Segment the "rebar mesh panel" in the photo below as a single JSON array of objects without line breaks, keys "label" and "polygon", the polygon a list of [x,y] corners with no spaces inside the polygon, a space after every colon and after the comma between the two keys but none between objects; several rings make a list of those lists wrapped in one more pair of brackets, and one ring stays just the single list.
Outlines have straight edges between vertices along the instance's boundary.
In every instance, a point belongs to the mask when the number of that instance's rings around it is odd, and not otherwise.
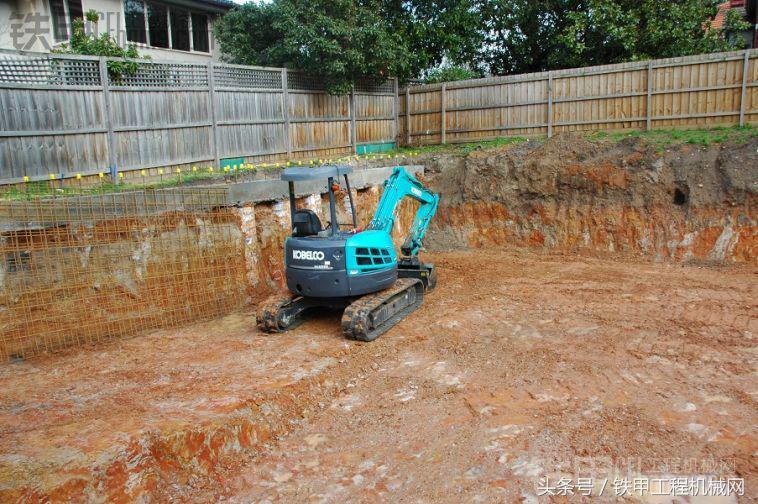
[{"label": "rebar mesh panel", "polygon": [[81,197],[0,202],[0,360],[22,358],[67,347],[83,345],[115,337],[134,335],[150,329],[167,327],[224,314],[241,305],[245,299],[244,238],[240,230],[238,210],[225,206],[226,189],[204,188],[183,188],[163,191],[142,191]]},{"label": "rebar mesh panel", "polygon": [[384,81],[376,80],[364,79],[358,81],[355,86],[355,90],[358,92],[381,93],[394,94],[394,82],[391,80],[382,80]]},{"label": "rebar mesh panel", "polygon": [[138,87],[163,87],[180,88],[203,87],[208,86],[208,69],[207,65],[193,64],[159,63],[144,63],[140,62],[135,73],[123,72],[118,79],[115,75],[110,77],[110,85],[115,86]]},{"label": "rebar mesh panel", "polygon": [[11,55],[1,55],[0,60],[0,83],[26,84],[55,85],[88,86],[97,87],[101,85],[99,65],[97,60],[64,59],[52,57],[30,57]]},{"label": "rebar mesh panel", "polygon": [[282,75],[280,71],[245,68],[226,66],[214,66],[215,87],[246,88],[271,89],[282,89]]},{"label": "rebar mesh panel", "polygon": [[288,89],[302,90],[323,91],[325,88],[321,79],[299,72],[288,72]]}]

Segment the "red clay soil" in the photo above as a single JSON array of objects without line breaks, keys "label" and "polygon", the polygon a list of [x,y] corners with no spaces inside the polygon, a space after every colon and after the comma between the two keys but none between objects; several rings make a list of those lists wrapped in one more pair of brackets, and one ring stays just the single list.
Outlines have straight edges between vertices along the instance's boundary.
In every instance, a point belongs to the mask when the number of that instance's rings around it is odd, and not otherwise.
[{"label": "red clay soil", "polygon": [[758,226],[755,209],[758,202],[758,134],[740,143],[699,146],[681,144],[662,149],[639,138],[594,142],[581,135],[564,133],[544,142],[529,142],[492,149],[476,150],[465,156],[446,154],[425,157],[427,183],[441,195],[441,205],[425,244],[431,248],[442,249],[493,246],[525,246],[559,252],[587,251],[612,257],[619,255],[688,262],[758,262]]},{"label": "red clay soil", "polygon": [[250,313],[231,315],[216,321],[112,343],[104,346],[3,366],[0,396],[0,501],[133,500],[204,502],[228,499],[237,502],[464,502],[536,502],[539,478],[583,475],[591,464],[597,476],[713,473],[746,479],[743,502],[758,494],[755,336],[758,332],[756,266],[751,264],[704,267],[541,254],[517,248],[432,254],[440,273],[439,285],[420,309],[371,345],[346,341],[340,336],[338,313],[327,313],[285,335],[264,335],[255,330]]}]

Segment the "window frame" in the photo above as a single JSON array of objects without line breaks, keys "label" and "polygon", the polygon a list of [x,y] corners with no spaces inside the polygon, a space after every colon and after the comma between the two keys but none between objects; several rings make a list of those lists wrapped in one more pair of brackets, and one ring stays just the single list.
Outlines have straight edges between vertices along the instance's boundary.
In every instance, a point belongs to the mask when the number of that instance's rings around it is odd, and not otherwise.
[{"label": "window frame", "polygon": [[[145,26],[146,42],[139,42],[128,40],[128,33],[125,29],[125,38],[126,42],[150,49],[161,50],[168,50],[212,56],[212,18],[210,13],[191,9],[184,8],[159,1],[151,0],[142,0]],[[166,8],[166,25],[168,40],[168,47],[152,46],[149,24],[149,12],[148,5],[150,3],[162,6]],[[187,23],[189,39],[189,50],[179,49],[174,49],[171,14],[174,9],[184,11],[187,15]],[[208,51],[194,49],[194,28],[192,20],[192,15],[201,15],[205,17],[206,21],[206,30],[208,45]],[[125,13],[125,0],[121,0],[122,7]],[[67,3],[69,0],[63,0]]]},{"label": "window frame", "polygon": [[70,12],[68,0],[60,0],[64,10],[64,23],[65,35],[63,39],[56,39],[55,26],[56,21],[53,9],[52,0],[47,0],[47,5],[50,15],[51,22],[50,25],[50,30],[51,38],[54,46],[69,43],[71,39],[72,35]]},{"label": "window frame", "polygon": [[[64,11],[64,23],[65,35],[63,39],[56,39],[55,28],[55,18],[52,4],[52,0],[47,0],[47,6],[50,16],[51,21],[50,24],[50,31],[52,46],[60,46],[64,44],[70,43],[73,34],[72,27],[73,20],[71,17],[71,12],[69,4],[69,0],[60,0]],[[85,13],[83,10],[83,4],[82,7],[82,17],[85,18]]]},{"label": "window frame", "polygon": [[146,5],[144,1],[140,0],[133,2],[140,4],[142,8],[143,26],[142,30],[144,33],[144,42],[140,41],[131,41],[129,38],[129,28],[127,24],[128,20],[127,8],[126,5],[130,0],[122,0],[122,5],[124,21],[124,40],[126,44],[131,43],[139,45],[147,45],[149,42],[147,18],[148,14],[145,9]]}]

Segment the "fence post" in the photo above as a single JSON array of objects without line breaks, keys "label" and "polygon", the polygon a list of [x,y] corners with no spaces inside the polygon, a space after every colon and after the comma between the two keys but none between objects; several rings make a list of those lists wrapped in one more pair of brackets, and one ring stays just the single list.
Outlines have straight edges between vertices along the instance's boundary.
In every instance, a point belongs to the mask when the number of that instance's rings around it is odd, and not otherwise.
[{"label": "fence post", "polygon": [[107,67],[107,62],[106,57],[101,56],[99,59],[100,78],[103,91],[103,97],[105,112],[105,118],[107,129],[107,139],[108,155],[109,171],[114,183],[118,183],[118,171],[116,159],[115,146],[114,129],[111,99],[109,85],[109,77]]},{"label": "fence post", "polygon": [[653,64],[652,60],[647,62],[647,98],[645,102],[645,131],[650,131],[653,127]]},{"label": "fence post", "polygon": [[350,91],[349,98],[349,108],[350,130],[352,153],[355,154],[357,153],[357,129],[356,125],[355,102],[355,89],[354,84]]},{"label": "fence post", "polygon": [[749,57],[749,52],[747,49],[744,54],[743,65],[743,71],[741,87],[740,111],[739,118],[739,125],[740,127],[744,126],[744,122],[746,103],[746,91],[748,75],[748,71],[750,62]]},{"label": "fence post", "polygon": [[289,101],[288,84],[288,72],[287,68],[282,68],[282,112],[283,116],[285,133],[286,150],[288,161],[292,156],[292,143],[290,127]]},{"label": "fence post", "polygon": [[410,100],[410,96],[409,85],[406,85],[405,94],[405,116],[406,122],[406,146],[411,146],[411,121]]},{"label": "fence post", "polygon": [[548,79],[547,92],[548,96],[547,125],[547,137],[551,139],[553,131],[553,77],[552,72],[548,72]]},{"label": "fence post", "polygon": [[221,168],[220,157],[218,149],[218,132],[217,119],[215,111],[215,87],[214,64],[212,61],[208,63],[208,77],[209,99],[209,109],[212,129],[210,137],[211,143],[211,149],[214,160],[215,168],[220,169]]},{"label": "fence post", "polygon": [[443,83],[441,87],[441,95],[440,99],[441,103],[441,144],[446,144],[446,84]]},{"label": "fence post", "polygon": [[394,127],[394,131],[393,138],[396,143],[396,146],[399,146],[400,141],[399,136],[399,98],[398,79],[394,77],[394,84],[393,88],[394,96],[393,105]]}]

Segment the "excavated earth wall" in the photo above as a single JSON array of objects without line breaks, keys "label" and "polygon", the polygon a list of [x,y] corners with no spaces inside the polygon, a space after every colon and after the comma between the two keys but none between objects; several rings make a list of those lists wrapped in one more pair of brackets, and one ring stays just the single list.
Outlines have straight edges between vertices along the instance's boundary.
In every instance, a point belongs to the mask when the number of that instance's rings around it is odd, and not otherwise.
[{"label": "excavated earth wall", "polygon": [[590,141],[585,136],[565,134],[542,143],[532,141],[496,149],[474,151],[464,156],[453,154],[428,155],[420,162],[426,165],[427,179],[432,188],[441,194],[441,207],[432,225],[427,245],[433,249],[440,249],[510,245],[557,251],[629,255],[658,260],[756,263],[758,247],[755,206],[758,196],[758,137],[753,136],[747,142],[708,146],[678,145],[661,149],[635,136],[618,141]]}]

